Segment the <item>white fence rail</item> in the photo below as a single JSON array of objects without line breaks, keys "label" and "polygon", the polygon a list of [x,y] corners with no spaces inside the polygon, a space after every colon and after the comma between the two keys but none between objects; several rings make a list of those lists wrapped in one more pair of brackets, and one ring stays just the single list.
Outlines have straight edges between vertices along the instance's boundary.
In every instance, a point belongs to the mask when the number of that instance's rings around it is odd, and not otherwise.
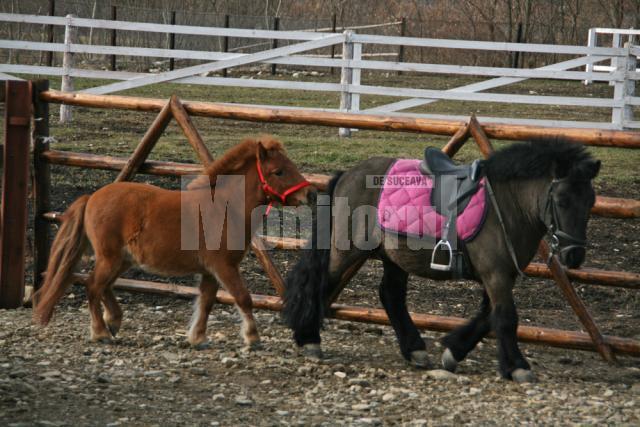
[{"label": "white fence rail", "polygon": [[[320,33],[304,31],[281,31],[202,27],[88,19],[69,16],[59,17],[0,13],[0,22],[6,22],[63,26],[67,29],[82,27],[130,31],[279,40],[287,40],[289,44],[251,54],[155,48],[94,45],[79,43],[71,37],[64,43],[47,43],[24,40],[0,40],[0,49],[26,50],[65,53],[66,61],[61,68],[26,64],[0,64],[0,78],[17,78],[14,74],[31,74],[61,76],[68,81],[75,77],[116,80],[117,82],[85,89],[87,93],[104,94],[162,82],[257,88],[333,92],[341,94],[340,111],[360,112],[360,97],[371,95],[407,98],[364,111],[425,117],[454,118],[459,116],[402,113],[407,109],[433,103],[440,100],[602,108],[611,109],[611,122],[565,121],[529,118],[481,117],[486,121],[494,122],[611,129],[640,128],[640,121],[634,120],[633,109],[640,104],[640,98],[635,97],[635,82],[640,76],[635,67],[640,48],[630,43],[610,47],[532,44],[382,36],[357,34],[351,29],[342,33]],[[370,45],[405,46],[429,48],[572,55],[576,58],[533,69],[394,62],[368,59],[363,51]],[[338,68],[342,69],[340,83],[209,77],[210,72],[256,63],[312,67]],[[133,56],[208,61],[202,64],[156,73],[139,73],[78,68],[73,66],[73,55],[87,54]],[[596,80],[614,85],[613,97],[607,98],[527,94],[489,93],[484,91],[520,82],[527,79],[555,79],[591,82]],[[362,70],[486,76],[488,80],[446,90],[368,85],[362,83]],[[313,52],[318,49],[341,44],[342,58],[331,58]],[[611,62],[606,69],[597,63]]]},{"label": "white fence rail", "polygon": [[[596,28],[590,28],[588,34],[588,47],[598,47],[598,35],[603,34],[611,35],[611,47],[615,48],[619,48],[623,47],[625,43],[634,44],[638,36],[640,36],[640,30],[632,29],[626,29],[604,28],[594,27]],[[604,71],[608,72],[617,70],[617,68],[613,58],[610,65],[597,65],[591,64],[587,66],[586,71]],[[586,79],[585,83],[590,83],[592,82]]]}]

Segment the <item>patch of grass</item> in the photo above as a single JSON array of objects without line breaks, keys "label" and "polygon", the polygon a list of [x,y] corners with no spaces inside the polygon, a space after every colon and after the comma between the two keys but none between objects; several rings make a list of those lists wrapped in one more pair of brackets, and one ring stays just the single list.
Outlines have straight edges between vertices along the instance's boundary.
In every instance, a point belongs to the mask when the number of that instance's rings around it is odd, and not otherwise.
[{"label": "patch of grass", "polygon": [[[307,172],[329,172],[350,167],[359,161],[372,156],[407,157],[416,158],[421,156],[426,145],[441,147],[449,138],[415,133],[363,131],[355,132],[350,139],[339,138],[337,129],[327,127],[256,123],[196,117],[192,119],[215,157],[219,155],[246,136],[262,133],[273,133],[283,140],[291,157]],[[125,157],[129,156],[154,118],[152,114],[130,111],[74,108],[73,124],[63,125],[58,124],[58,106],[51,105],[51,134],[58,140],[51,148]],[[321,92],[256,89],[170,84],[163,84],[144,87],[122,92],[122,94],[167,99],[175,93],[183,99],[223,102],[329,108],[335,108],[339,103],[339,95]],[[440,101],[411,111],[435,113],[451,113],[465,116],[473,112],[485,115],[513,117],[541,117],[565,120],[607,121],[610,113],[606,110],[507,104]],[[597,184],[610,195],[626,194],[631,187],[639,183],[637,167],[640,161],[640,150],[592,147],[591,151],[604,162]],[[605,84],[583,85],[578,82],[543,82],[530,80],[508,87],[511,93],[534,93],[545,95],[610,97],[611,88]],[[474,82],[480,79],[463,77],[396,75],[363,76],[365,84],[425,88],[450,88]],[[172,122],[151,154],[151,159],[193,162],[197,159],[178,126]],[[456,157],[459,161],[469,161],[480,156],[471,139]],[[367,108],[397,100],[390,97],[362,96],[362,107]],[[76,90],[110,82],[82,79],[76,79]],[[321,77],[301,77],[300,80],[308,79],[337,82],[339,78],[338,74]],[[59,79],[51,79],[51,88],[59,88]],[[508,142],[494,141],[497,149]]]}]

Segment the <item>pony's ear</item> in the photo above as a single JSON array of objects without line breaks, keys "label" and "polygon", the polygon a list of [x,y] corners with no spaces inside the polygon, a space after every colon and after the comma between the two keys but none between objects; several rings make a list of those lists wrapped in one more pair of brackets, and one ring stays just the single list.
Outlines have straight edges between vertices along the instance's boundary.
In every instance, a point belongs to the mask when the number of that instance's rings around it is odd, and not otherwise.
[{"label": "pony's ear", "polygon": [[595,178],[598,174],[601,167],[601,161],[599,160],[594,160],[592,159],[585,163],[584,167],[584,171],[587,178],[591,179]]},{"label": "pony's ear", "polygon": [[263,145],[262,141],[258,140],[258,142],[256,145],[256,154],[257,158],[261,161],[263,161],[267,158],[268,154],[268,150]]},{"label": "pony's ear", "polygon": [[578,164],[574,166],[570,173],[572,177],[577,179],[584,180],[590,180],[594,178],[598,175],[601,165],[601,161],[599,160],[589,159]]}]

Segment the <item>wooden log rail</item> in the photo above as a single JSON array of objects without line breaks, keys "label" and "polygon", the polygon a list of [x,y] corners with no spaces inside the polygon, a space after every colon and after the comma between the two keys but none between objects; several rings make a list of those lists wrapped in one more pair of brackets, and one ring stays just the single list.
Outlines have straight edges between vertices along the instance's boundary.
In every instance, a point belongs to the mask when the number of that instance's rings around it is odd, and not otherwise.
[{"label": "wooden log rail", "polygon": [[[518,339],[523,342],[587,351],[597,351],[589,335],[585,333],[548,328],[527,326],[519,326],[517,331]],[[199,291],[195,287],[120,278],[114,284],[114,288],[134,292],[153,293],[191,299],[198,295]],[[333,304],[329,317],[341,320],[363,322],[384,325],[390,324],[387,316],[383,309],[379,309]],[[462,318],[415,313],[410,313],[414,322],[419,329],[446,332],[464,324],[468,320]],[[633,356],[640,356],[640,342],[632,339],[604,335],[605,342],[617,353]],[[252,294],[253,308],[279,311],[283,308],[280,297]],[[235,300],[225,291],[217,291],[217,301],[222,304],[233,305]],[[76,277],[79,283],[83,283],[87,276],[79,273]]]},{"label": "wooden log rail", "polygon": [[[46,160],[52,164],[98,169],[119,171],[127,164],[128,159],[124,158],[101,155],[54,150],[49,150],[42,154]],[[597,196],[595,205],[591,213],[596,215],[617,218],[640,218],[640,201],[629,199]],[[198,164],[158,161],[147,161],[140,166],[139,172],[153,175],[168,176],[177,176],[197,174],[202,171],[202,167]],[[325,189],[331,176],[320,174],[303,174],[310,183],[321,189]]]},{"label": "wooden log rail", "polygon": [[[51,164],[119,171],[123,169],[128,163],[128,159],[108,156],[69,152],[56,150],[47,150],[41,154],[42,158]],[[578,270],[568,269],[567,273],[570,278],[581,283],[635,289],[640,289],[640,274],[629,272],[624,272],[593,269],[582,269]],[[196,174],[202,171],[201,165],[184,163],[155,161],[146,161],[140,165],[138,172],[154,175],[165,176],[179,176]],[[307,243],[303,240],[267,237],[267,243],[280,249],[298,249]],[[551,272],[545,264],[531,263],[525,271],[529,275],[535,277],[552,278]],[[304,174],[305,178],[320,188],[325,188],[329,178],[327,175],[315,174]],[[44,213],[44,218],[50,221],[58,222],[60,213],[54,212]],[[618,199],[627,202],[634,202],[639,206],[634,206],[634,210],[639,211],[635,217],[640,216],[640,202],[634,200]],[[606,210],[608,216],[615,217],[618,212],[614,209]],[[615,198],[598,198],[609,201]],[[597,202],[594,211],[598,206]],[[622,215],[617,217],[627,217]]]},{"label": "wooden log rail", "polygon": [[[640,274],[631,272],[613,271],[589,268],[583,268],[579,269],[564,269],[568,277],[578,283],[597,285],[608,287],[616,287],[640,290]],[[276,249],[291,250],[299,249],[307,245],[307,240],[283,237],[261,236],[268,246]],[[524,271],[528,276],[544,278],[553,278],[552,273],[546,265],[542,263],[531,262]],[[47,212],[42,215],[43,219],[52,223],[59,223],[61,218],[61,212]]]},{"label": "wooden log rail", "polygon": [[[307,109],[269,108],[241,105],[188,101],[183,103],[185,110],[191,115],[260,122],[299,124],[390,131],[420,132],[441,135],[455,135],[465,123],[454,120],[440,120],[356,113],[333,112]],[[617,131],[613,130],[542,127],[489,123],[483,123],[483,130],[489,138],[505,140],[520,140],[561,139],[573,142],[579,142],[588,145],[640,148],[640,132]],[[40,93],[40,99],[47,102],[76,106],[158,112],[166,105],[166,100],[136,97],[109,95],[95,95],[80,93],[68,93],[50,90]]]}]

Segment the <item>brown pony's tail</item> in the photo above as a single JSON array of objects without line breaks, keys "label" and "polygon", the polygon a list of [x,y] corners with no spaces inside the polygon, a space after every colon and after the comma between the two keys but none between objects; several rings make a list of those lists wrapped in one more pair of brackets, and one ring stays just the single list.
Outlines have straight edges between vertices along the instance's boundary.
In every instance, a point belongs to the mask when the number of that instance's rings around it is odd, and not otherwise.
[{"label": "brown pony's tail", "polygon": [[48,324],[52,317],[55,305],[62,297],[73,282],[73,269],[83,255],[87,240],[84,228],[84,215],[86,206],[90,196],[85,194],[78,199],[63,213],[62,224],[53,242],[43,285],[33,296],[33,316],[34,320],[44,326]]}]

